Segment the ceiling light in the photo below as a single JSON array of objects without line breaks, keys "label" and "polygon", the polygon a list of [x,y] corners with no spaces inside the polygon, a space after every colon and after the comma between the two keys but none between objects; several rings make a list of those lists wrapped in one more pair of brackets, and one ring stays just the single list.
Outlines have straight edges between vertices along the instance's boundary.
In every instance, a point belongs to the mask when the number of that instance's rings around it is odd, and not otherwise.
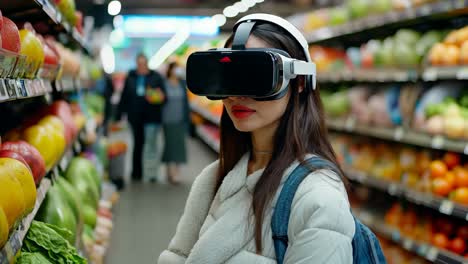
[{"label": "ceiling light", "polygon": [[212,17],[212,18],[216,25],[219,27],[223,26],[226,22],[227,20],[225,16],[221,14],[217,14]]},{"label": "ceiling light", "polygon": [[116,0],[109,2],[108,7],[108,11],[109,15],[110,15],[114,16],[119,14],[121,10],[121,5],[120,1]]},{"label": "ceiling light", "polygon": [[223,14],[227,17],[234,17],[238,15],[239,11],[233,6],[229,6],[227,7],[223,10]]},{"label": "ceiling light", "polygon": [[236,2],[234,5],[234,6],[239,12],[240,13],[246,12],[249,8],[242,2]]},{"label": "ceiling light", "polygon": [[256,3],[255,0],[242,0],[241,2],[246,6],[249,8],[253,7],[253,5],[254,7]]},{"label": "ceiling light", "polygon": [[253,0],[257,3],[261,3],[265,1],[264,0]]},{"label": "ceiling light", "polygon": [[119,15],[115,16],[113,20],[113,24],[114,28],[119,28],[123,25],[124,21],[124,19],[122,15]]}]

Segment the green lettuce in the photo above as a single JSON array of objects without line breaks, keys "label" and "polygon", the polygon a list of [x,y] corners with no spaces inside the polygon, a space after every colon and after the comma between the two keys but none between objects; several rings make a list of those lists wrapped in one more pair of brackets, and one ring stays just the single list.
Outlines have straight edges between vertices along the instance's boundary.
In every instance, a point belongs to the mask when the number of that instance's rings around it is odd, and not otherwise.
[{"label": "green lettuce", "polygon": [[40,253],[36,252],[36,253],[23,252],[17,260],[16,263],[19,264],[53,264],[45,257]]}]

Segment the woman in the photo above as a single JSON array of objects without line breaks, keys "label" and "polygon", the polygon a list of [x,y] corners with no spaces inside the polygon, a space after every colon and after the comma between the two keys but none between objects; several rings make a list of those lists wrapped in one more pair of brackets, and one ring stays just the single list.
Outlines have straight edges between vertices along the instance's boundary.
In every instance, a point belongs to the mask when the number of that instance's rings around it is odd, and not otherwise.
[{"label": "woman", "polygon": [[185,86],[179,78],[176,71],[179,69],[174,61],[168,65],[166,76],[167,79],[166,84],[166,104],[163,110],[163,128],[165,140],[165,143],[162,161],[167,164],[167,169],[168,181],[172,184],[179,184],[179,165],[186,163],[187,158],[185,138],[189,124],[189,110],[186,90]]},{"label": "woman", "polygon": [[[223,99],[224,109],[221,119],[221,146],[219,160],[205,168],[196,179],[190,192],[185,210],[168,249],[162,253],[159,259],[159,264],[190,263],[277,263],[270,224],[276,200],[282,188],[282,182],[305,156],[317,155],[336,164],[336,158],[327,137],[323,109],[318,90],[306,86],[302,76],[291,81],[286,95],[278,99],[267,101],[259,101],[246,97],[228,97]],[[293,201],[288,228],[289,245],[283,263],[353,263],[352,243],[355,227],[343,179],[332,171],[322,169],[313,172],[301,183]],[[286,30],[272,23],[256,23],[247,39],[246,48],[276,48],[287,52],[292,58],[306,60],[303,47]],[[239,109],[249,109],[248,113],[239,114]],[[231,37],[226,46],[233,42]]]}]

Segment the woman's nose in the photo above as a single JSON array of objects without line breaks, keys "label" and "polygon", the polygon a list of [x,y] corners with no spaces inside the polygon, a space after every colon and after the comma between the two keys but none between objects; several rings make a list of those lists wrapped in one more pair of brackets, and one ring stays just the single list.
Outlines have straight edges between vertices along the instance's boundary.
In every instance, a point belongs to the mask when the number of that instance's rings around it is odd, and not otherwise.
[{"label": "woman's nose", "polygon": [[232,101],[243,101],[247,99],[249,97],[239,96],[229,96],[228,99]]}]

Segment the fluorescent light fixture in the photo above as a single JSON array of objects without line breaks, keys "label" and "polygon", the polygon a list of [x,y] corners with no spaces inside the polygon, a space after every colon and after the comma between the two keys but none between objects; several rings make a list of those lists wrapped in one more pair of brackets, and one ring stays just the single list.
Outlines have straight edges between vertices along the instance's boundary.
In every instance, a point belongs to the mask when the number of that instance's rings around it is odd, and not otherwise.
[{"label": "fluorescent light fixture", "polygon": [[116,0],[112,0],[114,1],[109,2],[108,7],[108,11],[109,15],[110,15],[114,16],[119,14],[121,10],[121,5],[120,1]]},{"label": "fluorescent light fixture", "polygon": [[226,23],[227,20],[225,16],[221,14],[217,14],[212,17],[212,18],[217,26],[221,27],[222,26]]},{"label": "fluorescent light fixture", "polygon": [[124,21],[122,28],[126,37],[149,37],[172,36],[183,26],[189,25],[190,34],[194,36],[217,36],[219,33],[219,27],[211,16],[176,16],[154,15],[123,15]]},{"label": "fluorescent light fixture", "polygon": [[165,43],[150,59],[149,64],[149,68],[155,70],[162,65],[167,58],[172,54],[182,45],[183,45],[190,35],[190,26],[186,25],[181,27],[174,35],[174,36]]},{"label": "fluorescent light fixture", "polygon": [[254,7],[256,3],[255,0],[242,0],[241,2],[246,6],[249,8],[253,7],[253,5]]},{"label": "fluorescent light fixture", "polygon": [[264,0],[253,0],[257,3],[261,3],[265,1]]},{"label": "fluorescent light fixture", "polygon": [[114,28],[119,28],[123,25],[124,21],[123,17],[122,15],[118,15],[113,18],[113,24]]},{"label": "fluorescent light fixture", "polygon": [[237,2],[233,5],[234,7],[235,8],[236,8],[239,13],[247,12],[246,11],[250,8],[242,2]]},{"label": "fluorescent light fixture", "polygon": [[223,14],[227,17],[234,17],[238,15],[239,11],[233,6],[229,6],[227,7],[223,10]]},{"label": "fluorescent light fixture", "polygon": [[100,53],[100,57],[103,68],[106,73],[109,74],[113,73],[115,69],[115,55],[112,46],[108,44],[106,44],[101,48]]}]

